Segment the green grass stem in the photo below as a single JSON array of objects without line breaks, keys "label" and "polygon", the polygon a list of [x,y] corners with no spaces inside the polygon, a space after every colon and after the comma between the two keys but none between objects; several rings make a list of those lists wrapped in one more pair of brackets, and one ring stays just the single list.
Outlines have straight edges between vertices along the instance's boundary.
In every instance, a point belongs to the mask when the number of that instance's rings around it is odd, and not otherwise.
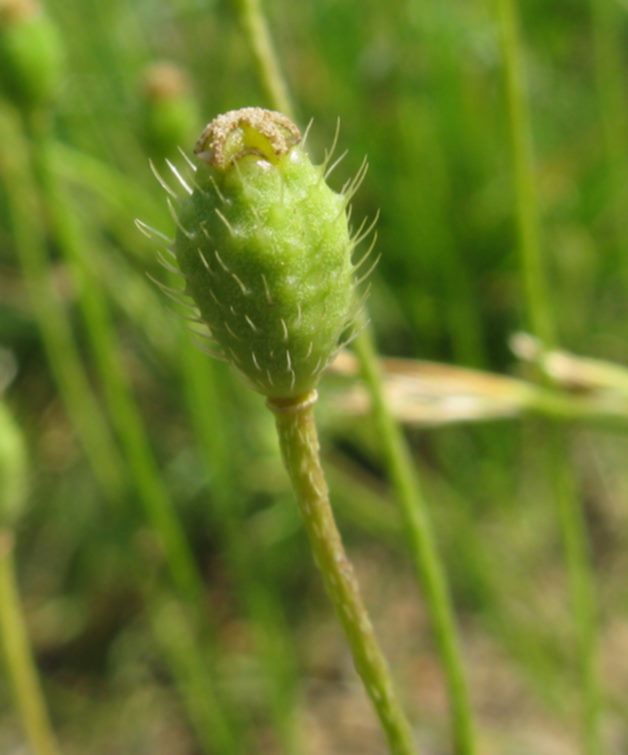
[{"label": "green grass stem", "polygon": [[22,609],[15,572],[14,555],[14,538],[12,533],[5,529],[0,529],[0,643],[4,652],[8,677],[12,685],[20,714],[33,755],[60,755],[60,750],[50,722],[46,704],[40,684],[38,672],[28,639],[28,632]]},{"label": "green grass stem", "polygon": [[198,654],[198,639],[192,632],[193,621],[186,614],[190,606],[178,602],[169,596],[158,599],[151,597],[149,601],[149,611],[152,627],[185,706],[186,710],[203,751],[209,755],[216,753],[223,755],[246,755],[246,736],[241,728],[236,729],[233,722],[223,715],[224,702],[217,688],[215,666],[210,667],[205,654]]},{"label": "green grass stem", "polygon": [[[554,347],[556,335],[551,308],[551,299],[542,256],[540,211],[534,172],[534,159],[531,121],[528,106],[516,0],[497,0],[497,11],[504,64],[516,198],[516,207],[520,252],[520,268],[524,283],[526,312],[534,335],[542,341],[545,348]],[[594,578],[587,546],[586,525],[580,499],[566,468],[564,437],[555,429],[549,436],[549,473],[552,479],[560,526],[564,543],[571,598],[578,637],[578,654],[583,710],[583,751],[589,755],[599,755],[602,751],[599,729],[599,695],[594,671],[597,640],[594,593]]]},{"label": "green grass stem", "polygon": [[625,22],[625,12],[615,0],[591,0],[592,32],[595,75],[606,155],[612,195],[611,203],[613,227],[618,253],[610,257],[620,266],[622,273],[626,275],[625,253],[628,248],[628,232],[626,228],[625,216],[628,205],[628,150],[625,136],[628,125],[628,108],[625,97],[626,85],[623,40],[622,33]]},{"label": "green grass stem", "polygon": [[267,21],[259,0],[233,0],[239,20],[243,28],[244,34],[255,60],[255,66],[267,100],[272,103],[275,109],[291,117],[295,116],[286,80],[281,68],[268,27]]},{"label": "green grass stem", "polygon": [[381,374],[371,333],[365,329],[355,343],[356,354],[360,360],[362,375],[370,394],[372,411],[389,475],[395,489],[397,502],[401,510],[412,559],[423,589],[424,597],[446,678],[453,720],[453,730],[456,752],[465,755],[475,752],[475,740],[470,702],[455,623],[454,613],[446,577],[437,548],[428,511],[411,455],[399,426],[392,417],[386,404]]},{"label": "green grass stem", "polygon": [[597,615],[594,579],[592,573],[589,541],[586,524],[575,483],[571,476],[566,461],[570,452],[565,433],[553,432],[548,439],[550,459],[553,475],[552,480],[566,560],[572,611],[577,631],[577,643],[579,670],[582,693],[582,735],[583,739],[582,750],[586,755],[601,755],[604,750],[600,734],[600,694],[596,668],[597,631]]},{"label": "green grass stem", "polygon": [[556,341],[555,325],[551,310],[551,301],[540,240],[539,203],[536,187],[533,140],[519,36],[516,0],[497,0],[499,28],[504,67],[505,84],[515,185],[516,218],[520,259],[520,268],[524,286],[523,296],[525,303],[525,311],[530,331],[542,341],[545,348],[551,348]]}]

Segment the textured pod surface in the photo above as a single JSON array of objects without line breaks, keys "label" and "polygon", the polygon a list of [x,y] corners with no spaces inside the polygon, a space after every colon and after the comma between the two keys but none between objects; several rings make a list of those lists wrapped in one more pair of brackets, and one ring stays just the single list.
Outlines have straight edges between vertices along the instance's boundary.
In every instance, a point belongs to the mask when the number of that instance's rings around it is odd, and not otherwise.
[{"label": "textured pod surface", "polygon": [[323,167],[313,165],[300,143],[300,134],[294,125],[280,114],[255,108],[247,108],[217,117],[203,133],[195,151],[203,163],[196,174],[194,191],[177,206],[178,226],[174,249],[190,295],[225,356],[266,396],[277,399],[294,399],[313,389],[351,320],[354,289],[351,256],[353,245],[348,228],[345,197],[326,186]]}]

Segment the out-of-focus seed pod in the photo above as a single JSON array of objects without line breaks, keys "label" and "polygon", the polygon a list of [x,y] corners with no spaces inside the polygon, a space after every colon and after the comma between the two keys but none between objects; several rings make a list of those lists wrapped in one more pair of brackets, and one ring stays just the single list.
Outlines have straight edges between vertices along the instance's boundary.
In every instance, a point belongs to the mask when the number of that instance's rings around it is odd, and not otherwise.
[{"label": "out-of-focus seed pod", "polygon": [[258,391],[272,399],[291,401],[312,392],[354,314],[354,268],[351,258],[354,242],[350,237],[347,214],[348,197],[329,188],[325,174],[327,166],[314,166],[301,143],[301,135],[295,124],[282,114],[258,108],[245,108],[218,116],[203,132],[194,151],[201,163],[194,180],[195,186],[176,208],[178,227],[174,248],[189,293],[227,360],[243,372]]},{"label": "out-of-focus seed pod", "polygon": [[13,527],[17,522],[25,506],[27,497],[27,456],[23,436],[20,430],[4,402],[0,400],[0,529]]},{"label": "out-of-focus seed pod", "polygon": [[35,0],[0,0],[0,88],[6,97],[22,110],[30,112],[46,106],[53,100],[59,84],[62,65],[62,55],[61,44],[56,29]]},{"label": "out-of-focus seed pod", "polygon": [[184,145],[189,143],[192,134],[198,123],[197,111],[187,78],[183,70],[174,64],[166,62],[152,64],[145,72],[142,83],[142,94],[140,120],[140,134],[145,150],[151,159],[159,161],[177,156],[177,151]]}]

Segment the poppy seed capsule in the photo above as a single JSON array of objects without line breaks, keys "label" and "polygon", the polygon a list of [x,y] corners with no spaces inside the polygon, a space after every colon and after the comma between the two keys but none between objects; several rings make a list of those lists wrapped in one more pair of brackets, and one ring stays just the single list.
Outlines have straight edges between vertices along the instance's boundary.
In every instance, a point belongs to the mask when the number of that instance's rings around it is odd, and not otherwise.
[{"label": "poppy seed capsule", "polygon": [[186,292],[192,297],[212,335],[226,357],[249,379],[257,390],[271,399],[297,400],[314,389],[325,366],[338,347],[340,337],[352,320],[354,295],[352,241],[349,234],[345,196],[332,191],[325,182],[324,167],[313,165],[301,145],[301,134],[295,125],[282,114],[257,108],[246,108],[220,115],[206,127],[194,150],[202,165],[196,173],[194,191],[177,206],[178,226],[174,249],[186,283]]}]

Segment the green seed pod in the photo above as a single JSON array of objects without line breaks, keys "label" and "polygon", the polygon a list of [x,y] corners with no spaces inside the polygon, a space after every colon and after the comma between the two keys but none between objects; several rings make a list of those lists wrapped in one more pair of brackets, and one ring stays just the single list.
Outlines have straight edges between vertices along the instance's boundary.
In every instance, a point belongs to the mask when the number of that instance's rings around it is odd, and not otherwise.
[{"label": "green seed pod", "polygon": [[50,21],[41,11],[35,0],[0,0],[0,87],[8,98],[20,109],[31,111],[49,104],[56,92],[60,77],[62,56],[60,42],[55,28]]},{"label": "green seed pod", "polygon": [[26,502],[27,492],[27,468],[25,444],[21,433],[4,402],[0,400],[0,528],[11,527],[17,522]]},{"label": "green seed pod", "polygon": [[194,150],[201,163],[187,194],[176,210],[178,226],[174,249],[189,294],[227,360],[234,364],[261,393],[274,400],[294,401],[312,391],[355,316],[354,269],[351,257],[356,240],[350,237],[346,209],[355,185],[345,194],[336,193],[325,184],[327,165],[313,166],[301,142],[301,134],[295,125],[282,114],[258,108],[245,108],[218,116],[205,128]]},{"label": "green seed pod", "polygon": [[175,156],[179,147],[187,143],[198,121],[194,100],[191,96],[186,76],[180,68],[168,62],[162,62],[151,65],[146,71],[143,79],[140,120],[141,139],[149,157],[158,162]]}]

